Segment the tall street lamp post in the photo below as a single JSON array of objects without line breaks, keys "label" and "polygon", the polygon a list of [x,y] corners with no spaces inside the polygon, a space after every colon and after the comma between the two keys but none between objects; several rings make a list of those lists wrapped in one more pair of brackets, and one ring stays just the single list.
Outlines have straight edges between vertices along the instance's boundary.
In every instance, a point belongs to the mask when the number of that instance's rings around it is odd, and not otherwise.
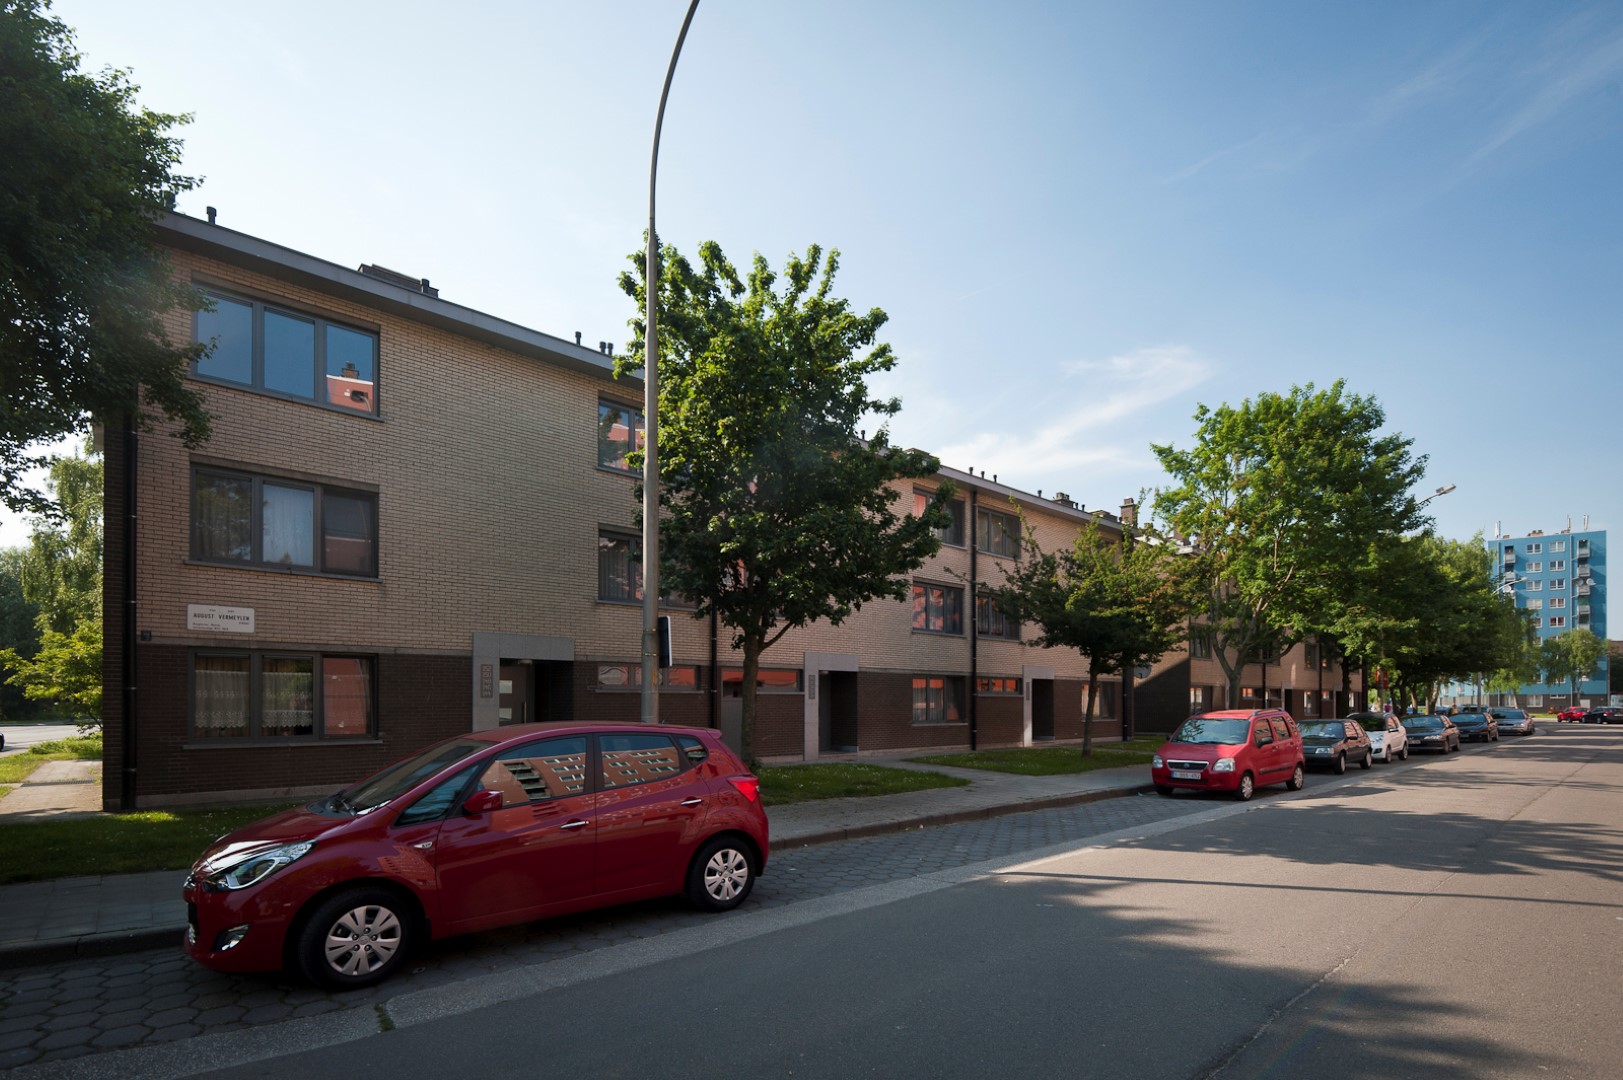
[{"label": "tall street lamp post", "polygon": [[660,658],[658,612],[659,584],[659,507],[660,477],[657,444],[659,387],[658,378],[657,304],[659,291],[659,250],[655,218],[658,152],[666,102],[685,37],[700,0],[691,0],[671,57],[660,98],[652,146],[649,189],[649,219],[646,242],[645,295],[645,385],[642,523],[643,615],[641,661],[641,722],[658,723],[658,682]]}]

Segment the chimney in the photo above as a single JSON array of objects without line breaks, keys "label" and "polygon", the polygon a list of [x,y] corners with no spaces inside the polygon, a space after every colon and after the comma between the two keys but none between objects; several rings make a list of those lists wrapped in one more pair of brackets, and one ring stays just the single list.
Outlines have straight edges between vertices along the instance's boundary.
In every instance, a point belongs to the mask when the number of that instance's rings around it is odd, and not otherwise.
[{"label": "chimney", "polygon": [[1120,512],[1120,521],[1129,526],[1136,526],[1136,518],[1137,506],[1133,497],[1128,497],[1122,502]]},{"label": "chimney", "polygon": [[206,207],[207,220],[210,225],[217,225],[217,209],[212,206]]}]

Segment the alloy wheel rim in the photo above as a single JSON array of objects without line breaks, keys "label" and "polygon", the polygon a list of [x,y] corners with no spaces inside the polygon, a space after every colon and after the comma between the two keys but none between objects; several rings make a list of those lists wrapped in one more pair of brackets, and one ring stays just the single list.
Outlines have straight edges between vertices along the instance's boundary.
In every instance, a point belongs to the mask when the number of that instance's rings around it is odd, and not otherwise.
[{"label": "alloy wheel rim", "polygon": [[376,971],[392,959],[402,945],[402,925],[393,911],[378,905],[363,905],[344,913],[331,926],[327,932],[324,949],[327,962],[334,971],[347,976],[363,976]]},{"label": "alloy wheel rim", "polygon": [[748,862],[740,851],[729,848],[715,853],[706,864],[704,878],[705,889],[713,899],[723,902],[731,901],[741,893],[748,879],[749,873]]}]

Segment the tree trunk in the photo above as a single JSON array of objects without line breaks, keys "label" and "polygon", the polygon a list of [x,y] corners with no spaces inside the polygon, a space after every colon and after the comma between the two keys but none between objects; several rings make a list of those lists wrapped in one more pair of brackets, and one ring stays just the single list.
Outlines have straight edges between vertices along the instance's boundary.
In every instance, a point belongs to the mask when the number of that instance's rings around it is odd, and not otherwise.
[{"label": "tree trunk", "polygon": [[1090,660],[1090,669],[1088,681],[1088,691],[1085,699],[1083,721],[1083,743],[1082,754],[1084,758],[1091,757],[1092,749],[1092,735],[1091,726],[1098,685],[1098,677]]},{"label": "tree trunk", "polygon": [[757,706],[757,681],[761,654],[763,649],[760,639],[750,637],[745,639],[743,647],[741,695],[742,707],[741,713],[740,744],[741,756],[748,767],[753,770],[758,767],[754,752],[754,730]]}]

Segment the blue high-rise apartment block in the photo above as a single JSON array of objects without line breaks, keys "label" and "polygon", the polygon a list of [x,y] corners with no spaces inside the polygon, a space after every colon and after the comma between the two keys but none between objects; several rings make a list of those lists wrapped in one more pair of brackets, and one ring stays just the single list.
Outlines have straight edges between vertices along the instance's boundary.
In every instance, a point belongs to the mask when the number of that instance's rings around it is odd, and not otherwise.
[{"label": "blue high-rise apartment block", "polygon": [[[1489,542],[1494,551],[1494,571],[1503,588],[1513,596],[1518,607],[1532,612],[1540,639],[1554,637],[1573,629],[1586,628],[1604,641],[1608,639],[1606,599],[1607,591],[1606,531],[1534,532],[1522,537],[1497,537]],[[1518,695],[1523,705],[1565,704],[1571,691],[1570,683],[1522,685]],[[1579,684],[1578,704],[1605,704],[1608,700],[1609,658],[1602,657],[1593,676]]]}]

